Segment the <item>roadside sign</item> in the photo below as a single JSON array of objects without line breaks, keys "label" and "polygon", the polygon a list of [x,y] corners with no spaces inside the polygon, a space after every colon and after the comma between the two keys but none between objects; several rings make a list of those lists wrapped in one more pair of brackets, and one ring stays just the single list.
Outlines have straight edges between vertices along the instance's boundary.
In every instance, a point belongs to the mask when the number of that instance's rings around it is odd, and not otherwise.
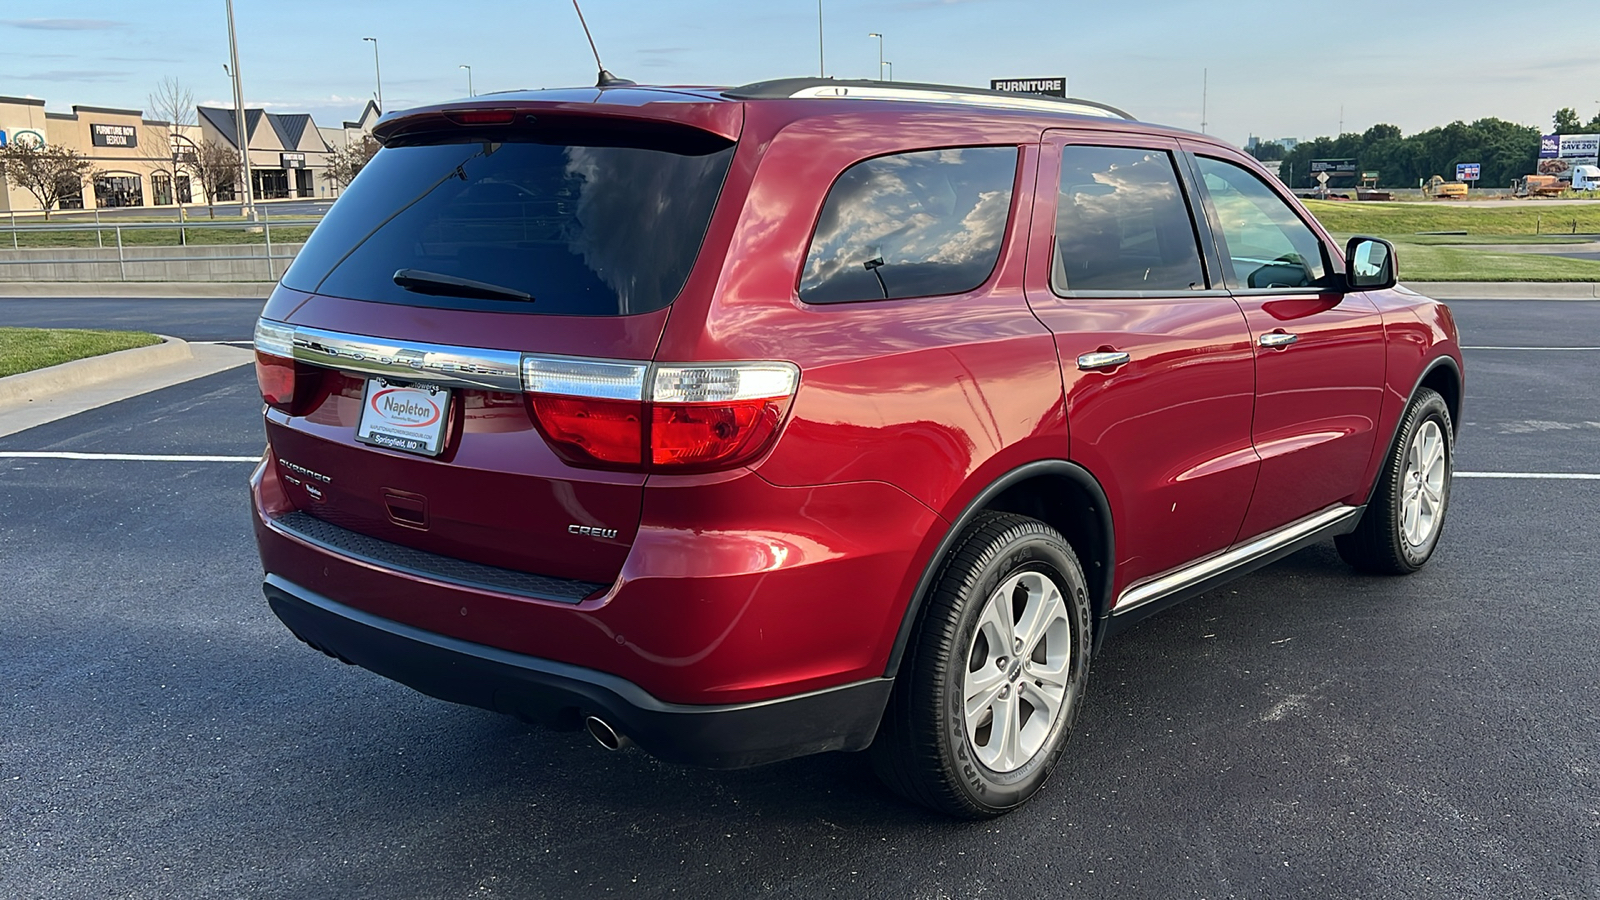
[{"label": "roadside sign", "polygon": [[1329,176],[1324,170],[1323,172],[1317,172],[1316,179],[1319,184],[1324,185],[1329,181]]},{"label": "roadside sign", "polygon": [[1067,77],[1058,77],[1001,79],[991,79],[990,90],[1003,92],[1044,95],[1062,98],[1067,98]]},{"label": "roadside sign", "polygon": [[1480,164],[1476,163],[1464,163],[1456,165],[1456,181],[1475,181],[1479,180],[1480,174]]}]

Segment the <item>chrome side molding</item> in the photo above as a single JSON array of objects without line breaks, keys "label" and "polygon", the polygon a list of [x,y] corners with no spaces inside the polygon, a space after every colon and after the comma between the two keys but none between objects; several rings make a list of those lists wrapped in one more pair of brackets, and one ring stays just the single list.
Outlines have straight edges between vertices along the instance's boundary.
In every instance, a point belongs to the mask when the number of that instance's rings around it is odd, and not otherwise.
[{"label": "chrome side molding", "polygon": [[1353,525],[1364,509],[1340,504],[1284,526],[1224,552],[1128,588],[1118,597],[1112,608],[1112,615],[1120,615],[1145,605],[1185,591],[1229,573],[1269,562],[1278,554],[1290,552],[1301,542],[1315,539],[1325,532],[1338,533],[1343,526]]}]

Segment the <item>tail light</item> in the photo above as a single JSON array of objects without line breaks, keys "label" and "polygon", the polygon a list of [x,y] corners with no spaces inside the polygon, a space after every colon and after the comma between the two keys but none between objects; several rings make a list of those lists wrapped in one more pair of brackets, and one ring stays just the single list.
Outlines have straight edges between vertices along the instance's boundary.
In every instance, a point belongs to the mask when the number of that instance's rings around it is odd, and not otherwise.
[{"label": "tail light", "polygon": [[523,359],[523,382],[537,427],[557,454],[576,466],[686,473],[729,469],[755,459],[767,450],[777,434],[798,384],[798,368],[786,362],[763,362],[654,366],[534,356]]},{"label": "tail light", "polygon": [[268,405],[283,412],[294,413],[297,398],[304,402],[314,370],[295,362],[293,356],[294,327],[264,319],[258,319],[254,336],[256,356],[255,368],[261,396]]}]

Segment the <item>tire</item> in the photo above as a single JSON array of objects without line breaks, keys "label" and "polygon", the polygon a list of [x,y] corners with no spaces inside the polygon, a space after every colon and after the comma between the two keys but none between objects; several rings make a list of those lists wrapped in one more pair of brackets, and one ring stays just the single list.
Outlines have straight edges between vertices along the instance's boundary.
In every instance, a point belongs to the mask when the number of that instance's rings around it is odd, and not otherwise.
[{"label": "tire", "polygon": [[[965,530],[947,556],[925,601],[871,753],[877,775],[893,790],[912,801],[953,816],[974,819],[997,816],[1020,806],[1038,791],[1054,769],[1071,732],[1087,682],[1091,649],[1090,606],[1086,582],[1076,555],[1058,532],[1040,521],[1018,515],[983,512]],[[975,711],[968,714],[967,697],[973,697]],[[991,646],[1009,640],[1010,649]]]},{"label": "tire", "polygon": [[1425,387],[1417,392],[1401,421],[1399,435],[1381,471],[1377,487],[1355,531],[1335,538],[1339,556],[1359,571],[1374,574],[1403,575],[1417,571],[1428,562],[1438,543],[1448,508],[1453,468],[1453,435],[1449,410],[1441,395]]}]

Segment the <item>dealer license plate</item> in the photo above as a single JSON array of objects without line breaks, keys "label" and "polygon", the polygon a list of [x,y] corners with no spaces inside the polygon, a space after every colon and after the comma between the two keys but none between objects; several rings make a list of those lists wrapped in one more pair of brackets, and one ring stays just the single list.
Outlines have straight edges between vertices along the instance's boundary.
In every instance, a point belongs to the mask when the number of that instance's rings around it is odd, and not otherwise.
[{"label": "dealer license plate", "polygon": [[449,410],[450,393],[448,389],[429,385],[402,385],[391,383],[383,378],[373,377],[367,381],[356,433],[357,440],[372,445],[435,457],[441,452]]}]

